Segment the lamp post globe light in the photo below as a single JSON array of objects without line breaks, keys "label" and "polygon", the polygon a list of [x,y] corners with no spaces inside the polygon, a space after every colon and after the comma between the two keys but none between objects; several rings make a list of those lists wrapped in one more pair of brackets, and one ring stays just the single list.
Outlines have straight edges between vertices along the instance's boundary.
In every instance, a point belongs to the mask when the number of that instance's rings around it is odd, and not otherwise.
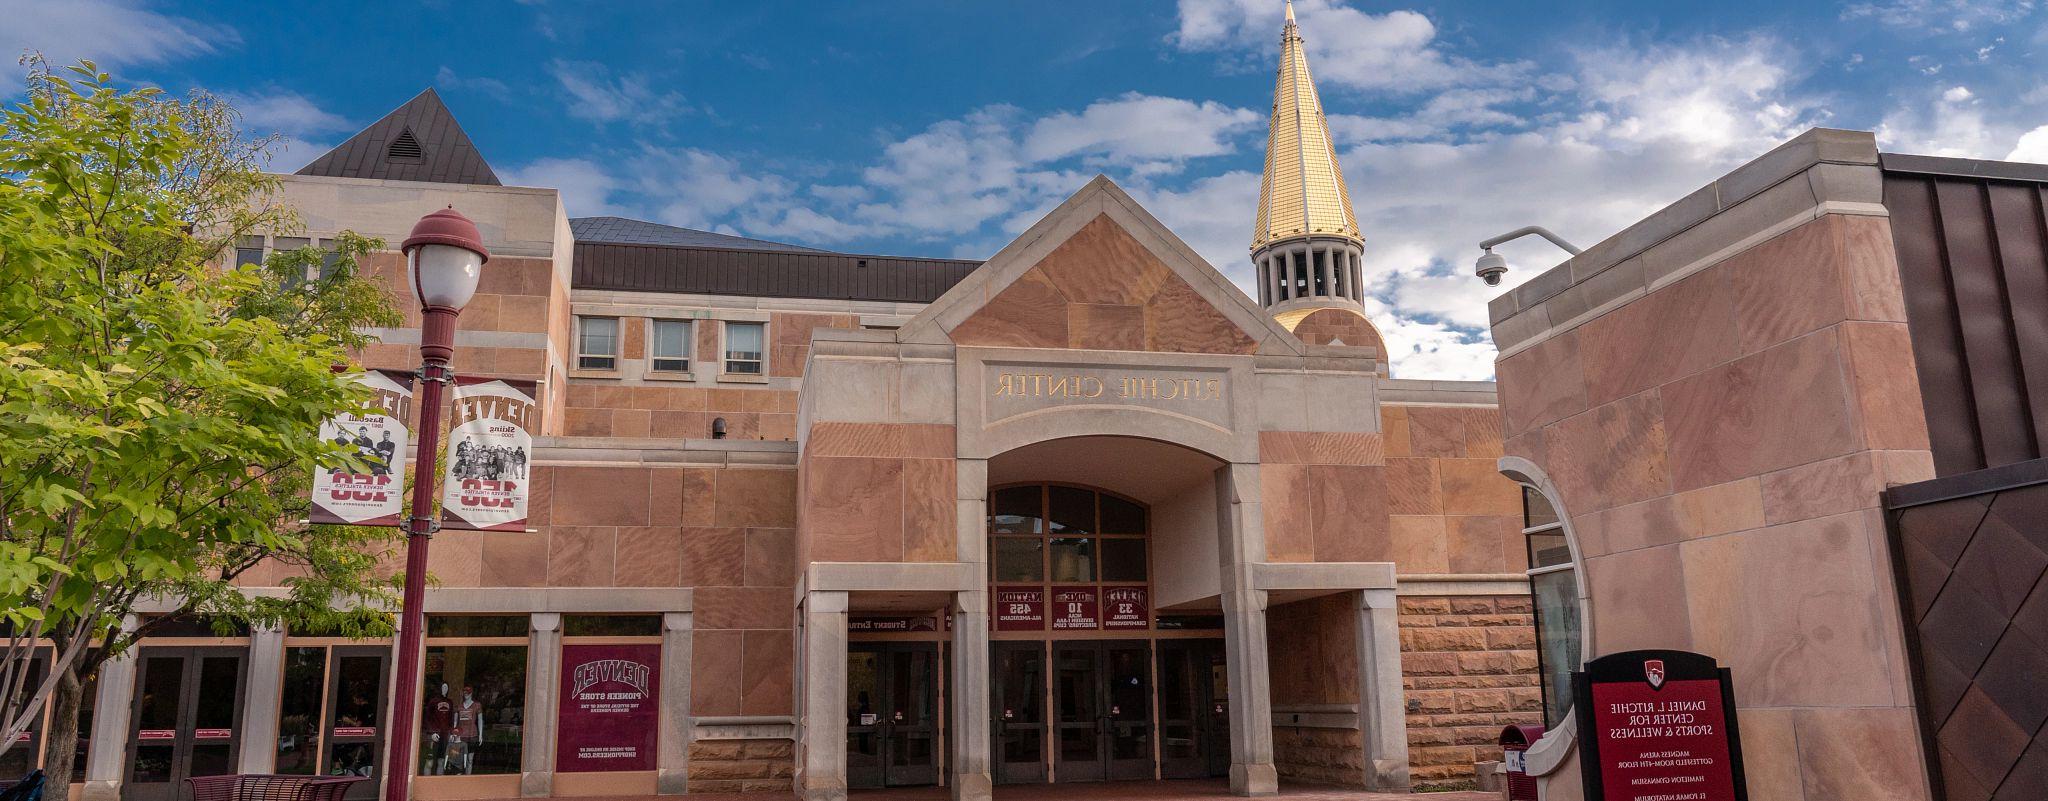
[{"label": "lamp post globe light", "polygon": [[407,259],[408,277],[422,308],[418,444],[402,598],[397,669],[393,675],[393,725],[384,796],[385,801],[407,801],[410,773],[415,763],[413,737],[417,727],[411,720],[418,711],[419,674],[424,622],[423,601],[429,538],[438,526],[432,514],[437,472],[441,415],[445,386],[454,380],[451,365],[457,316],[474,294],[488,254],[475,223],[450,207],[424,215],[400,247]]}]

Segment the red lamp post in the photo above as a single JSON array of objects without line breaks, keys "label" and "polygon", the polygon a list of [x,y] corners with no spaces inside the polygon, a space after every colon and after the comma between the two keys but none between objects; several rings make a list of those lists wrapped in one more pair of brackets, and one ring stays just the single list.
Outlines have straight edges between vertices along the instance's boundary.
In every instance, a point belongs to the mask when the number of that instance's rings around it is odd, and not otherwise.
[{"label": "red lamp post", "polygon": [[481,268],[489,256],[476,225],[451,207],[422,216],[400,248],[407,255],[409,278],[422,307],[419,434],[403,588],[398,661],[394,675],[393,718],[384,801],[408,801],[409,778],[414,765],[414,717],[419,711],[419,667],[424,624],[423,600],[429,539],[438,526],[433,514],[444,387],[454,379],[451,365],[457,316],[476,291]]}]

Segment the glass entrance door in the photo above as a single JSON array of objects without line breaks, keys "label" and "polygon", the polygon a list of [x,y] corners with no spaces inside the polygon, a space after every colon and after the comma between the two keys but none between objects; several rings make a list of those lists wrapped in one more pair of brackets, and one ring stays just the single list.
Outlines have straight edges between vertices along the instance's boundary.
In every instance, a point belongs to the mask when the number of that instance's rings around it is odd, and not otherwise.
[{"label": "glass entrance door", "polygon": [[1055,781],[1064,782],[1153,778],[1154,761],[1150,714],[1151,684],[1149,647],[1145,641],[1070,641],[1054,643]]},{"label": "glass entrance door", "polygon": [[[336,646],[331,649],[331,674],[328,687],[324,725],[329,736],[323,771],[326,775],[378,777],[376,762],[387,732],[380,719],[385,706],[385,690],[388,685],[390,649],[380,646]],[[357,782],[349,788],[346,799],[356,801],[378,797],[381,781]]]},{"label": "glass entrance door", "polygon": [[183,795],[182,784],[187,777],[228,774],[235,772],[245,668],[244,649],[229,647],[145,647],[140,650],[131,728],[129,769],[121,794],[127,801],[175,801]]},{"label": "glass entrance door", "polygon": [[1044,643],[1039,641],[994,642],[991,677],[992,701],[991,705],[995,774],[996,783],[1043,783],[1046,778],[1045,740],[1046,730],[1044,702],[1046,687]]},{"label": "glass entrance door", "polygon": [[848,720],[848,785],[857,788],[929,785],[937,784],[937,651],[930,643],[854,643],[849,646],[847,674]]},{"label": "glass entrance door", "polygon": [[1161,775],[1165,778],[1201,778],[1229,774],[1228,687],[1223,645],[1221,640],[1161,640],[1159,644],[1159,679]]}]

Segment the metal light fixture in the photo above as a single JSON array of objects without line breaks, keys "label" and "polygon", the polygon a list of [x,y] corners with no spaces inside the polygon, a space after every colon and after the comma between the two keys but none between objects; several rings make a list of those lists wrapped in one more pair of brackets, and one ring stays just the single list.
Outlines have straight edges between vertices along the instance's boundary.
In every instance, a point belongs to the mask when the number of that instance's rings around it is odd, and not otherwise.
[{"label": "metal light fixture", "polygon": [[1576,257],[1582,250],[1541,226],[1526,226],[1480,242],[1483,252],[1474,265],[1474,273],[1489,286],[1497,286],[1508,269],[1507,261],[1503,256],[1494,253],[1492,248],[1509,241],[1530,235],[1538,235]]},{"label": "metal light fixture", "polygon": [[384,801],[408,801],[409,778],[416,761],[413,751],[414,724],[411,717],[418,713],[419,667],[424,621],[423,604],[429,539],[438,526],[432,514],[444,387],[453,380],[452,359],[456,318],[473,296],[489,255],[476,224],[450,207],[424,215],[400,248],[407,258],[409,277],[422,310],[418,460],[407,528],[408,537],[392,709],[401,722],[392,728]]}]

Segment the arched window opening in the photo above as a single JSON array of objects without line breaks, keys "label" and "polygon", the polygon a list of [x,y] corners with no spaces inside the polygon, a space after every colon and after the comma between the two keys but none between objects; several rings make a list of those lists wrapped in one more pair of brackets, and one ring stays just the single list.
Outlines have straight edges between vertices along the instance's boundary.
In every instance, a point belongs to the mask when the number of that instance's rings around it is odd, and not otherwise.
[{"label": "arched window opening", "polygon": [[1529,558],[1528,574],[1531,584],[1546,728],[1555,728],[1564,722],[1572,702],[1571,675],[1582,663],[1583,623],[1580,611],[1580,595],[1574,562],[1563,522],[1552,504],[1537,489],[1523,486],[1524,532]]}]

